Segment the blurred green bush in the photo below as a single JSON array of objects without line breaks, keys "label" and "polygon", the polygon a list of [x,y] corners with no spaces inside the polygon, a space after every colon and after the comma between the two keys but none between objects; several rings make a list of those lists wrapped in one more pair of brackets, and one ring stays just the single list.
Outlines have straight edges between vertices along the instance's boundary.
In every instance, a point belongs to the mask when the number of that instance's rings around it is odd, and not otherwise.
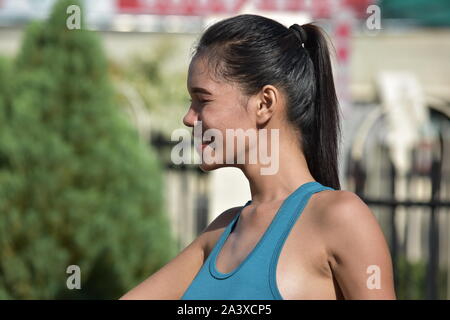
[{"label": "blurred green bush", "polygon": [[[397,285],[396,289],[397,299],[402,300],[421,300],[428,299],[427,294],[427,260],[421,260],[414,262],[407,260],[404,255],[400,255],[397,259],[397,272],[395,276],[397,280]],[[447,294],[447,271],[443,268],[439,268],[437,276],[437,284],[438,286],[437,299],[441,299],[445,300],[448,299]]]},{"label": "blurred green bush", "polygon": [[412,262],[407,260],[405,256],[402,255],[397,258],[397,272],[394,276],[397,278],[398,284],[396,289],[397,299],[402,300],[419,300],[426,299],[426,265],[425,261]]},{"label": "blurred green bush", "polygon": [[[79,1],[58,1],[48,21],[32,23],[27,29],[20,53],[12,63],[0,59],[0,299],[69,299],[73,298],[94,299],[116,299],[157,270],[175,255],[175,243],[170,232],[168,217],[164,214],[162,168],[153,151],[139,141],[138,134],[117,104],[108,76],[106,59],[96,35],[83,29],[70,31],[66,26],[67,7]],[[78,265],[81,269],[81,290],[69,290],[66,286],[67,275],[66,270],[69,265]]]},{"label": "blurred green bush", "polygon": [[129,58],[126,62],[110,61],[110,73],[114,82],[118,95],[118,99],[123,106],[127,106],[130,102],[128,98],[122,93],[127,89],[131,89],[136,98],[142,103],[151,115],[152,125],[152,131],[162,133],[170,138],[172,131],[181,127],[185,127],[182,120],[188,109],[190,104],[188,91],[186,87],[187,81],[187,66],[175,61],[180,60],[180,56],[174,53],[183,49],[177,39],[167,37],[158,39],[155,35],[155,40],[143,43],[141,51],[130,54]]}]

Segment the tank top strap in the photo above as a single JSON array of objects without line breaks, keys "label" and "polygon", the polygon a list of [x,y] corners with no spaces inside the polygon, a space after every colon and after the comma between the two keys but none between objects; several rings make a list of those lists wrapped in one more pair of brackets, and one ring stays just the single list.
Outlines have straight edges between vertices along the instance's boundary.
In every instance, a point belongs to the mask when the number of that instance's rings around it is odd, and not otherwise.
[{"label": "tank top strap", "polygon": [[236,222],[236,221],[243,210],[246,207],[250,204],[251,204],[251,200],[248,200],[242,208],[238,210],[238,212],[233,219],[229,223],[224,231],[223,231],[221,236],[218,242],[217,243],[216,247],[220,245],[221,247],[222,243],[222,242],[226,241],[227,238],[231,232]]},{"label": "tank top strap", "polygon": [[268,230],[263,243],[261,244],[263,251],[269,250],[273,250],[279,241],[283,242],[298,219],[312,194],[325,190],[335,190],[332,188],[324,186],[316,181],[309,182],[301,186],[285,199],[274,218]]},{"label": "tank top strap", "polygon": [[216,243],[213,249],[209,255],[207,259],[207,260],[211,260],[211,258],[214,262],[215,257],[220,249],[224,244],[224,243],[228,237],[238,218],[243,209],[251,203],[251,200],[248,200],[235,216],[228,224],[224,231],[222,233],[219,239]]}]

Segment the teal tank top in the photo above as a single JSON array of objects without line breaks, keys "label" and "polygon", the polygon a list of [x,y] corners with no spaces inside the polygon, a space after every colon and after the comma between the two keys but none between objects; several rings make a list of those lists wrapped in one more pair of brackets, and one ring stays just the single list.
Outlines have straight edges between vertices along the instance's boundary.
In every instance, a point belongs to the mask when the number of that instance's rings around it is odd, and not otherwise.
[{"label": "teal tank top", "polygon": [[250,199],[240,210],[222,233],[218,241],[194,279],[181,298],[183,300],[279,300],[283,299],[277,287],[276,280],[276,268],[279,256],[284,243],[290,231],[303,210],[312,194],[325,190],[335,190],[331,187],[326,187],[315,180],[301,185],[285,199],[260,240],[244,260],[232,271],[228,273],[221,273],[216,268],[217,256],[235,225],[243,209],[250,204]]}]

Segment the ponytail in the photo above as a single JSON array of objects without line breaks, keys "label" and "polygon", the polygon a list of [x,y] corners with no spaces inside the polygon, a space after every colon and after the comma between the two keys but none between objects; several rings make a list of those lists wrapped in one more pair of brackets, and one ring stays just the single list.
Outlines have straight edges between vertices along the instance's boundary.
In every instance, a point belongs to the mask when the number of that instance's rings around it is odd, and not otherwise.
[{"label": "ponytail", "polygon": [[304,44],[304,48],[311,59],[314,71],[315,85],[315,94],[310,112],[313,119],[311,127],[311,131],[302,136],[302,145],[309,169],[314,178],[323,185],[339,190],[340,186],[338,167],[339,139],[341,132],[340,124],[339,105],[336,94],[328,45],[324,32],[319,27],[310,23],[301,26],[305,32],[307,39]]}]

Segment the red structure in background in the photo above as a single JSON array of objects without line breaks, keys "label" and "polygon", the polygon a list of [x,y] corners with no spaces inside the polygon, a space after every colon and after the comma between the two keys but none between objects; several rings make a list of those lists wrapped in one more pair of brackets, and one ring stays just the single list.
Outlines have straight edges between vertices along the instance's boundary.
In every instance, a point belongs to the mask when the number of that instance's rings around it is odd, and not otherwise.
[{"label": "red structure in background", "polygon": [[[142,14],[167,15],[178,15],[199,16],[215,14],[237,14],[244,5],[251,0],[116,0],[117,13]],[[313,18],[320,18],[327,19],[332,17],[333,5],[334,0],[286,0],[282,1],[278,0],[253,0],[257,10],[265,11],[304,12],[310,13]],[[346,7],[353,11],[353,15],[357,18],[362,18],[366,17],[366,8],[375,2],[374,0],[341,0],[340,6]]]}]

